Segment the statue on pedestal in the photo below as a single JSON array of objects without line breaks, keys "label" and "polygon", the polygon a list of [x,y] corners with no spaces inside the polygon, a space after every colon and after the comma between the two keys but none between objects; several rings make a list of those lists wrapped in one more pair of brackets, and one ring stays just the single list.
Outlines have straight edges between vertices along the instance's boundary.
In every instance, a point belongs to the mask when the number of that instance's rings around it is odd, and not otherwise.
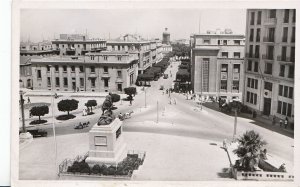
[{"label": "statue on pedestal", "polygon": [[115,116],[112,111],[113,105],[112,99],[111,97],[111,93],[108,93],[110,94],[106,96],[105,100],[102,105],[102,114],[98,121],[98,126],[105,125],[109,125],[115,118]]}]

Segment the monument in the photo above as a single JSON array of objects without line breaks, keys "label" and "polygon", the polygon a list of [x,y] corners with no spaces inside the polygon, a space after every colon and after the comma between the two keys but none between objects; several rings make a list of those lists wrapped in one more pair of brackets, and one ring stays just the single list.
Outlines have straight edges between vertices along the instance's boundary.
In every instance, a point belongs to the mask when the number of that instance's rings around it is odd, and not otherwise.
[{"label": "monument", "polygon": [[109,94],[103,103],[102,108],[103,113],[96,124],[92,128],[89,133],[89,152],[88,156],[85,161],[87,163],[91,166],[96,164],[100,165],[104,164],[111,165],[116,165],[120,162],[127,156],[126,149],[126,145],[123,138],[122,131],[122,124],[123,122],[116,118],[112,111],[113,103],[112,104],[111,94]]}]

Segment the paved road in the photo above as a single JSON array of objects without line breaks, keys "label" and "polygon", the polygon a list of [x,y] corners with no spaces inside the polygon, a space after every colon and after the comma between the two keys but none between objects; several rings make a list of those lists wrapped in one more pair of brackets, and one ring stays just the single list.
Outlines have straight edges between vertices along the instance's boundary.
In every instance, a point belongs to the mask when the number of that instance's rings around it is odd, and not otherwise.
[{"label": "paved road", "polygon": [[[175,135],[183,137],[192,137],[214,141],[221,141],[224,139],[231,139],[233,135],[233,127],[234,117],[203,107],[201,112],[194,102],[190,100],[186,100],[186,98],[183,94],[172,93],[170,98],[176,98],[177,104],[169,105],[169,97],[160,90],[159,91],[160,85],[164,85],[165,89],[171,87],[173,81],[177,70],[178,63],[175,63],[172,68],[170,66],[166,71],[169,75],[169,79],[164,79],[162,78],[157,81],[153,81],[150,88],[149,86],[146,90],[146,103],[147,107],[145,109],[145,94],[143,93],[136,96],[132,106],[128,106],[128,102],[123,102],[123,104],[118,106],[116,113],[122,112],[130,110],[135,110],[132,118],[124,121],[124,131],[131,132],[149,132],[154,133]],[[261,134],[264,139],[268,142],[267,148],[269,153],[276,155],[289,162],[293,162],[293,139],[272,131],[253,124],[251,120],[242,118],[238,118],[238,123],[237,134],[240,135],[247,130],[255,130]],[[95,110],[96,114],[82,119],[76,119],[61,123],[56,125],[56,134],[59,135],[74,133],[81,133],[90,131],[91,126],[81,130],[75,130],[72,126],[80,121],[90,120],[91,124],[95,124],[100,115],[100,110]],[[147,125],[143,125],[145,121],[152,121],[156,122],[158,115],[158,121],[163,122],[173,123],[173,128],[158,126],[154,128]],[[52,135],[51,126],[45,126],[50,136]],[[170,75],[172,71],[172,78]]]}]

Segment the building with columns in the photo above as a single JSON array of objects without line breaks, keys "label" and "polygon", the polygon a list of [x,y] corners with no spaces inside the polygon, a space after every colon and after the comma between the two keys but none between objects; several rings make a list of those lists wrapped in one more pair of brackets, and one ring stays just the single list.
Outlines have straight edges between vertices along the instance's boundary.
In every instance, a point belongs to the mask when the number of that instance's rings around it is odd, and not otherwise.
[{"label": "building with columns", "polygon": [[245,88],[244,92],[243,103],[258,113],[268,118],[272,118],[274,114],[278,118],[284,119],[288,117],[290,121],[293,121],[294,109],[294,82],[295,60],[296,11],[295,9],[247,9],[246,36],[245,78]]},{"label": "building with columns", "polygon": [[74,56],[70,57],[66,56],[56,56],[38,59],[31,59],[32,68],[33,86],[33,90],[45,90],[68,91],[116,92],[122,92],[124,88],[135,84],[138,71],[138,59],[137,55],[130,54],[124,51],[103,51],[105,52],[93,53],[88,53],[82,57]]},{"label": "building with columns", "polygon": [[224,31],[219,30],[213,31],[209,31],[204,34],[193,34],[190,39],[192,48],[191,57],[191,81],[192,87],[195,93],[201,95],[206,98],[211,97],[218,97],[230,100],[233,99],[242,99],[242,94],[244,83],[244,51],[245,39],[244,35],[233,34],[229,28]]}]

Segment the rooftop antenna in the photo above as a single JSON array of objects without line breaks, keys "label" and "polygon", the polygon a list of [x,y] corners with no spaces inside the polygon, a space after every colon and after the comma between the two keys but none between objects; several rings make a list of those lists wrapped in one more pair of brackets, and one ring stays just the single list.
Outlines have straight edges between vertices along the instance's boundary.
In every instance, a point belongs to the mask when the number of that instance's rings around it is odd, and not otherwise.
[{"label": "rooftop antenna", "polygon": [[201,21],[201,13],[200,11],[199,20],[199,31],[198,31],[200,35],[200,31]]}]

